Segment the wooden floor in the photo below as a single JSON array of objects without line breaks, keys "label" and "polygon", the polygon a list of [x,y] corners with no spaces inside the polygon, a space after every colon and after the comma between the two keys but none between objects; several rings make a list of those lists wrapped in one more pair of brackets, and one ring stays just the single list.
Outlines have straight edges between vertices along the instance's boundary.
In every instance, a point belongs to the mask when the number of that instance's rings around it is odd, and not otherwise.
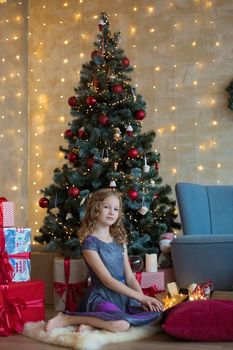
[{"label": "wooden floor", "polygon": [[[133,341],[117,344],[108,345],[104,346],[101,350],[153,350],[151,349],[160,350],[198,350],[202,349],[209,350],[216,350],[233,349],[233,342],[220,342],[216,343],[210,342],[211,343],[201,342],[189,342],[176,340],[176,339],[169,336],[164,333],[160,333],[148,338],[141,340]],[[14,335],[9,337],[0,337],[0,350],[54,350],[58,349],[63,350],[68,348],[49,345],[32,339],[28,337],[21,335]],[[51,307],[47,307],[46,312],[46,319],[51,318],[55,313]]]}]

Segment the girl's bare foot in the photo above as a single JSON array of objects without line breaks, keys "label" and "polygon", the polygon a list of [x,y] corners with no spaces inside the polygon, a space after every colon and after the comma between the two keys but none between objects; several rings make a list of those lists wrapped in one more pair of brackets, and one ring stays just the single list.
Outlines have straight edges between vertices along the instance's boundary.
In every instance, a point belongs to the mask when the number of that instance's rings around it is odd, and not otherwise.
[{"label": "girl's bare foot", "polygon": [[80,333],[87,331],[95,330],[96,328],[93,327],[88,325],[82,324],[78,326],[77,327],[77,332],[81,332]]},{"label": "girl's bare foot", "polygon": [[53,329],[57,328],[61,328],[67,326],[66,320],[66,316],[61,312],[60,312],[53,318],[48,321],[46,326],[46,330],[47,332],[51,332]]}]

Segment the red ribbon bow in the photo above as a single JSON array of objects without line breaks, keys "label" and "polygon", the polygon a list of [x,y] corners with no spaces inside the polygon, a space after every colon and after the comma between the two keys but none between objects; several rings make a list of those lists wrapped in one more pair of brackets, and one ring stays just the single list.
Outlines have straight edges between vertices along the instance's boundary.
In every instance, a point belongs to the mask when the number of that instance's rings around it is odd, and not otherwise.
[{"label": "red ribbon bow", "polygon": [[17,297],[15,298],[8,298],[8,286],[6,285],[1,285],[2,293],[3,304],[0,308],[0,336],[8,336],[14,333],[15,332],[19,333],[22,332],[23,327],[24,323],[22,316],[21,311],[26,308],[26,304],[25,303],[22,299]]},{"label": "red ribbon bow", "polygon": [[83,293],[83,288],[84,290],[87,286],[87,282],[71,283],[69,283],[70,271],[70,258],[68,257],[67,256],[64,260],[64,265],[65,283],[61,282],[54,282],[54,287],[59,296],[62,298],[66,291],[65,310],[73,312],[77,310],[77,297],[81,297]]},{"label": "red ribbon bow", "polygon": [[[159,291],[155,284],[149,287],[142,288],[143,294],[148,296],[152,296],[152,297],[157,293],[159,293]],[[143,273],[140,272],[136,273],[136,278],[140,285],[141,285],[142,275],[142,274]]]}]

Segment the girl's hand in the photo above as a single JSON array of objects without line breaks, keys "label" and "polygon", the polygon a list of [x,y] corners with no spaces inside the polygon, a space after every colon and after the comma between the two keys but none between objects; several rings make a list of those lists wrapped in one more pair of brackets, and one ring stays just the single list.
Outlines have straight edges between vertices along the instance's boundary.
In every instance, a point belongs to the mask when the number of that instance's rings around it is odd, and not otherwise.
[{"label": "girl's hand", "polygon": [[153,297],[143,295],[142,299],[140,301],[144,310],[155,311],[163,311],[163,306],[161,302],[157,299]]}]

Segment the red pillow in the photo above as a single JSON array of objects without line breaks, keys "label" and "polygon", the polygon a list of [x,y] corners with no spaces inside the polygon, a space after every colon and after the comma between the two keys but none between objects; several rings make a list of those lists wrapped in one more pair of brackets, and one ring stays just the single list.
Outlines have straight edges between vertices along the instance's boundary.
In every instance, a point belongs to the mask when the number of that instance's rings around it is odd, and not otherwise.
[{"label": "red pillow", "polygon": [[233,341],[233,301],[229,300],[219,300],[209,299],[207,300],[201,300],[189,302],[185,302],[167,310],[167,315],[162,326],[163,330],[170,335],[182,339],[196,341]]}]

